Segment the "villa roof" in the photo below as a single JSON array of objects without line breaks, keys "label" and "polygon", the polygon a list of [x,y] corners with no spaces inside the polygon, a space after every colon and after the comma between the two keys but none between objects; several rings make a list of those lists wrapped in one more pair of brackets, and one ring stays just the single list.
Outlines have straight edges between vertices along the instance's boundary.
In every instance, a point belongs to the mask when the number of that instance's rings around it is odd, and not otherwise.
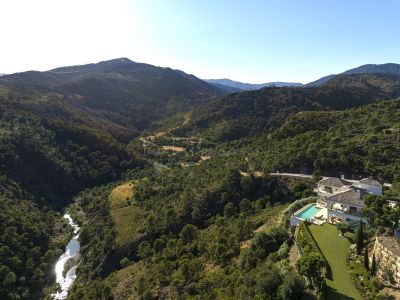
[{"label": "villa roof", "polygon": [[333,177],[329,177],[324,179],[323,179],[319,181],[319,184],[322,184],[328,186],[335,187],[339,188],[344,186],[348,186],[352,185],[352,183],[346,180],[339,178]]},{"label": "villa roof", "polygon": [[364,184],[376,186],[382,186],[382,184],[378,181],[374,179],[369,178],[365,178],[359,181],[361,182],[359,183]]},{"label": "villa roof", "polygon": [[329,201],[340,203],[348,204],[358,206],[365,206],[364,201],[360,198],[359,194],[352,189],[349,189],[349,190],[341,192],[334,194],[333,195],[326,198]]}]

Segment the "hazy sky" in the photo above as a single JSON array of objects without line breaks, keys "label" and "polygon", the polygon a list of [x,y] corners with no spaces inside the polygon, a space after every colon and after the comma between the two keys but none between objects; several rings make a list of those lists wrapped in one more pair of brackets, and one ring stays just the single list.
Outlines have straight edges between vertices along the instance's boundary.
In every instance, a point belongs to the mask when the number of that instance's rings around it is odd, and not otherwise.
[{"label": "hazy sky", "polygon": [[322,76],[338,72],[367,63],[400,62],[400,1],[392,0],[379,1],[361,0],[332,1],[312,0],[271,1],[267,0],[125,0],[95,1],[77,0],[0,0],[0,74],[28,70],[46,70],[60,66],[81,64],[120,57],[127,57],[135,61],[179,69],[202,78],[229,78],[246,82],[291,81],[309,82]]}]

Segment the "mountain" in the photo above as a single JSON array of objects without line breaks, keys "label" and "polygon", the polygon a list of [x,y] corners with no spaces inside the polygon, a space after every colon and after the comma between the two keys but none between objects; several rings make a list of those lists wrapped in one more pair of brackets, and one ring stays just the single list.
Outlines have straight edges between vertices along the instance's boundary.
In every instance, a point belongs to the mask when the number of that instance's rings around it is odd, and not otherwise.
[{"label": "mountain", "polygon": [[155,121],[170,115],[189,109],[207,101],[215,96],[228,93],[184,72],[167,68],[156,67],[151,65],[133,62],[126,58],[121,58],[92,64],[59,68],[45,72],[32,71],[3,76],[0,79],[0,85],[5,85],[12,90],[24,90],[29,94],[44,95],[51,98],[63,98],[67,104],[79,108],[88,112],[96,118],[106,119],[122,126],[132,127],[140,131],[146,129]]},{"label": "mountain", "polygon": [[205,81],[212,84],[216,86],[224,86],[236,89],[236,91],[247,90],[254,90],[259,89],[265,87],[299,87],[303,85],[304,84],[299,83],[283,82],[273,82],[258,84],[244,83],[227,79],[205,79]]},{"label": "mountain", "polygon": [[220,97],[193,110],[191,120],[176,131],[188,135],[197,134],[215,141],[234,140],[246,136],[257,135],[280,126],[288,116],[301,111],[332,110],[339,110],[368,104],[380,99],[390,99],[400,95],[399,77],[388,74],[364,74],[360,75],[344,75],[335,77],[320,87],[265,88],[257,90],[241,92]]},{"label": "mountain", "polygon": [[368,64],[352,69],[348,70],[340,74],[348,75],[355,74],[364,74],[369,73],[367,74],[380,73],[391,74],[400,76],[400,64],[391,63],[388,63],[384,64]]},{"label": "mountain", "polygon": [[336,76],[343,75],[366,74],[390,74],[400,76],[400,64],[390,63],[384,64],[369,64],[363,65],[359,67],[348,70],[337,75],[329,75],[321,78],[313,82],[306,84],[306,86],[319,86],[324,84]]},{"label": "mountain", "polygon": [[327,75],[317,80],[306,84],[305,87],[316,87],[320,86],[324,84],[336,76],[337,75]]}]

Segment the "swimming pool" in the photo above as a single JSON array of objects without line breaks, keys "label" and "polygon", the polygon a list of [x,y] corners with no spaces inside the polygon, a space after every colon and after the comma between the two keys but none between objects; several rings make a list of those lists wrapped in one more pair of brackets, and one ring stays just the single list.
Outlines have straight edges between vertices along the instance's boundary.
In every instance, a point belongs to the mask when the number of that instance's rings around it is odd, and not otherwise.
[{"label": "swimming pool", "polygon": [[305,209],[301,211],[297,214],[296,215],[297,217],[305,220],[309,220],[319,212],[322,209],[315,206],[317,205],[313,204],[311,205]]}]

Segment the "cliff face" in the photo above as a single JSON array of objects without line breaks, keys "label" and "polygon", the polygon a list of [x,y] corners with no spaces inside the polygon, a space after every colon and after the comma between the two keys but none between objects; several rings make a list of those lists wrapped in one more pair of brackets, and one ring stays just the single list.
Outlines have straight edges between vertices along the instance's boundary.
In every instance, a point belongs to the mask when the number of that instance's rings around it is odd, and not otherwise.
[{"label": "cliff face", "polygon": [[[400,246],[393,237],[380,236],[382,237],[376,237],[374,248],[375,257],[377,262],[377,274],[380,279],[386,284],[396,287],[400,287]],[[371,256],[370,261],[371,263]]]}]

